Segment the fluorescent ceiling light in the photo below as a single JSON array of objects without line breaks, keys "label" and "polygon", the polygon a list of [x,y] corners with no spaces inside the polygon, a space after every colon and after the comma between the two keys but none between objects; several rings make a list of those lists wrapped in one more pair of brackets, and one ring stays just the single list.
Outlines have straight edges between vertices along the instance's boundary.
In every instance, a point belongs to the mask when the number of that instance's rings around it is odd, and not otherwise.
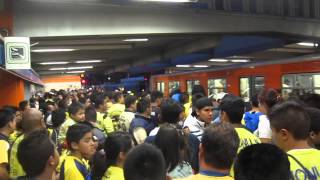
[{"label": "fluorescent ceiling light", "polygon": [[191,67],[191,65],[176,65],[176,67]]},{"label": "fluorescent ceiling light", "polygon": [[230,60],[224,59],[210,59],[207,61],[214,62],[228,62]]},{"label": "fluorescent ceiling light", "polygon": [[199,0],[135,0],[138,1],[143,1],[158,2],[171,2],[176,3],[191,2],[196,2]]},{"label": "fluorescent ceiling light", "polygon": [[103,61],[100,60],[83,60],[79,61],[76,61],[76,63],[98,63]]},{"label": "fluorescent ceiling light", "polygon": [[192,67],[201,68],[205,68],[210,66],[207,65],[195,65]]},{"label": "fluorescent ceiling light", "polygon": [[312,47],[318,47],[318,44],[316,43],[305,42],[296,43],[298,44],[298,45]]},{"label": "fluorescent ceiling light", "polygon": [[69,70],[84,69],[90,69],[94,67],[92,66],[84,66],[80,67],[73,67],[59,68],[50,68],[49,70],[53,71],[60,70]]},{"label": "fluorescent ceiling light", "polygon": [[46,65],[50,65],[63,64],[67,64],[70,62],[42,62],[44,63],[39,63],[37,64]]},{"label": "fluorescent ceiling light", "polygon": [[69,71],[65,73],[72,74],[84,73],[86,71]]},{"label": "fluorescent ceiling light", "polygon": [[149,40],[150,39],[144,38],[135,38],[131,39],[126,39],[122,41],[129,42],[145,42]]},{"label": "fluorescent ceiling light", "polygon": [[50,68],[49,70],[53,71],[60,70],[67,70],[67,68]]},{"label": "fluorescent ceiling light", "polygon": [[239,63],[243,63],[248,62],[251,60],[243,59],[232,59],[231,62],[233,62],[237,63],[238,62]]},{"label": "fluorescent ceiling light", "polygon": [[32,52],[65,52],[74,51],[77,49],[36,49],[34,50],[30,51]]}]

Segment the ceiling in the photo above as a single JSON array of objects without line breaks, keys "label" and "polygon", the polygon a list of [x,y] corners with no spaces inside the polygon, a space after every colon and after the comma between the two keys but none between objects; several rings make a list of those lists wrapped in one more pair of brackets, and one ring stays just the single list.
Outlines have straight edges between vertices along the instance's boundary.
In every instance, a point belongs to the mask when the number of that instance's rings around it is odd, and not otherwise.
[{"label": "ceiling", "polygon": [[[47,49],[56,49],[73,50],[66,52],[31,52],[32,67],[36,72],[42,76],[54,75],[79,74],[84,71],[87,73],[95,73],[108,75],[117,72],[141,73],[152,72],[168,69],[172,72],[181,71],[228,66],[239,63],[242,64],[241,60],[246,60],[249,62],[264,62],[270,60],[291,58],[319,52],[317,47],[304,46],[296,44],[298,41],[295,37],[287,36],[280,36],[277,34],[267,33],[269,34],[242,35],[214,34],[198,34],[136,35],[82,36],[70,37],[43,37],[31,38],[32,51]],[[228,59],[221,62],[217,62],[207,61],[210,59]],[[65,64],[43,64],[52,62]],[[90,61],[87,63],[78,63],[78,61]],[[124,41],[129,39],[138,41]],[[96,61],[90,63],[92,60]],[[179,65],[186,65],[181,67]]]},{"label": "ceiling", "polygon": [[[128,0],[112,0],[108,1],[94,0],[87,1],[83,0],[27,0],[25,1],[15,1],[14,32],[17,36],[31,36],[31,50],[32,68],[41,76],[76,74],[82,73],[108,76],[117,72],[136,74],[146,73],[153,74],[158,73],[184,71],[223,67],[237,64],[252,63],[263,63],[267,61],[292,58],[318,53],[319,47],[298,45],[299,42],[316,42],[320,41],[319,25],[316,14],[312,17],[306,12],[302,17],[306,19],[294,19],[293,17],[302,18],[293,12],[294,8],[290,6],[290,13],[286,15],[285,7],[278,3],[276,8],[257,3],[256,9],[249,4],[241,4],[237,1],[227,1],[199,0],[195,3],[172,4],[148,2],[139,2]],[[66,51],[60,52],[35,52],[36,50],[61,49]],[[242,11],[231,9],[238,6],[245,7]],[[224,62],[213,62],[209,59],[220,59]],[[92,61],[96,62],[80,63],[78,61]],[[224,2],[231,3],[229,8]],[[248,62],[238,62],[244,59]],[[230,6],[236,2],[237,6]]]}]

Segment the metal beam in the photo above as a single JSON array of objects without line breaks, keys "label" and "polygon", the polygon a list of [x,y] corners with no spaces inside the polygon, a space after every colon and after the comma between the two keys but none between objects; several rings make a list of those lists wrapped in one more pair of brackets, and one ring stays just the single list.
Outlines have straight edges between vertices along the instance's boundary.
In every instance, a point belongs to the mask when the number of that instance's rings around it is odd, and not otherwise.
[{"label": "metal beam", "polygon": [[[21,36],[39,37],[50,36],[70,36],[93,35],[128,34],[155,34],[178,33],[238,33],[261,32],[279,32],[320,38],[320,22],[313,20],[299,19],[267,16],[245,15],[225,13],[219,13],[211,10],[169,9],[124,6],[93,6],[77,5],[77,7],[68,4],[50,3],[34,3],[26,1],[15,1],[14,26],[14,36]],[[293,10],[292,3],[290,3],[291,11]],[[262,0],[257,0],[258,5]],[[258,13],[262,13],[260,11],[258,6]]]}]

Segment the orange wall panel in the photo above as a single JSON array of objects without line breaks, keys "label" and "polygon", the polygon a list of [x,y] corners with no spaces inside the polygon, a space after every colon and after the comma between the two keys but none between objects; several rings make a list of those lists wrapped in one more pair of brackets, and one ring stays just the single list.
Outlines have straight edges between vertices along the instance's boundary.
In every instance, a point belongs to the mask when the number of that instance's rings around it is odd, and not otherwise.
[{"label": "orange wall panel", "polygon": [[5,105],[9,105],[18,106],[19,102],[23,100],[24,100],[24,81],[21,79],[12,75],[9,73],[2,70],[0,70],[0,92],[1,96],[0,101],[0,107],[4,106]]},{"label": "orange wall panel", "polygon": [[80,82],[80,78],[81,80],[80,76],[50,76],[46,77],[42,77],[41,79],[43,83],[50,83],[65,82]]}]

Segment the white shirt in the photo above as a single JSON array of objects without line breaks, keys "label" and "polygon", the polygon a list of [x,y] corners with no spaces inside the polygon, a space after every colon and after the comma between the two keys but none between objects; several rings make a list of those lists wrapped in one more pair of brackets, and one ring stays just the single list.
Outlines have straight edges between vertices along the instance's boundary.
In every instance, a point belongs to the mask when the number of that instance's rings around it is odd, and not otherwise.
[{"label": "white shirt", "polygon": [[189,132],[193,134],[199,139],[200,142],[201,140],[205,126],[205,122],[200,121],[195,117],[194,117],[190,114],[189,114],[184,123],[183,128],[187,128],[191,131]]},{"label": "white shirt", "polygon": [[260,138],[272,139],[272,132],[270,126],[270,122],[266,115],[263,115],[259,116],[259,122],[257,130],[253,133]]}]

